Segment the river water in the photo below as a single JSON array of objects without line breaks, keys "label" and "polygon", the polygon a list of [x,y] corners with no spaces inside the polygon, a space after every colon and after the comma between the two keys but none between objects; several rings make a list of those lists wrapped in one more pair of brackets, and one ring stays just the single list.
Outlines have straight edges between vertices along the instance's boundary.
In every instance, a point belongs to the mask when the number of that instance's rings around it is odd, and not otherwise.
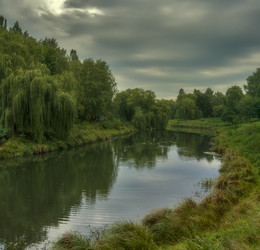
[{"label": "river water", "polygon": [[159,132],[136,134],[113,139],[108,141],[100,142],[70,150],[38,156],[19,158],[0,161],[0,248],[7,244],[19,241],[29,244],[44,244],[48,241],[56,240],[61,234],[70,230],[75,230],[86,234],[90,231],[88,226],[98,227],[122,220],[140,221],[145,214],[156,208],[175,206],[186,197],[191,197],[198,200],[206,194],[198,183],[208,178],[217,177],[221,161],[213,155],[205,154],[210,149],[210,137],[187,133],[165,132]]}]

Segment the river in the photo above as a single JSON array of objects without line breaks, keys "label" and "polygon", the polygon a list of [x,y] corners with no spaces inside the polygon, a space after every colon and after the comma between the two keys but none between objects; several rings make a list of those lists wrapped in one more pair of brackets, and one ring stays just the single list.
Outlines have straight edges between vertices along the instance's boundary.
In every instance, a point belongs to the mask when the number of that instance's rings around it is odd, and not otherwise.
[{"label": "river", "polygon": [[98,227],[122,220],[131,220],[138,221],[151,210],[162,207],[174,207],[186,197],[191,197],[198,200],[207,194],[198,183],[208,178],[217,177],[221,161],[215,156],[204,153],[210,149],[210,137],[196,134],[164,131],[159,132],[136,134],[113,139],[108,141],[100,142],[69,150],[36,156],[10,159],[0,161],[0,248],[7,244],[19,241],[28,244],[44,244],[49,241],[56,240],[58,236],[70,230],[74,230],[87,234],[90,230],[88,226]]}]

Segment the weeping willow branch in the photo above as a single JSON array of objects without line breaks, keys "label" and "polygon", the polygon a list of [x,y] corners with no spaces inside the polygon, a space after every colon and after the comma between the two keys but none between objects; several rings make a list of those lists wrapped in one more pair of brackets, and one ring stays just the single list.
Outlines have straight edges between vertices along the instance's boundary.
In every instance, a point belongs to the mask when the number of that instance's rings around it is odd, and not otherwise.
[{"label": "weeping willow branch", "polygon": [[[10,74],[6,79],[2,81],[1,88],[2,112],[1,119],[3,127],[10,129],[15,133],[30,133],[36,141],[41,142],[44,140],[45,132],[52,131],[59,137],[66,137],[73,125],[76,115],[76,105],[73,96],[66,92],[66,87],[62,86],[55,78],[45,73],[46,71],[43,65],[41,68],[30,70],[24,70],[20,69],[15,73]],[[66,85],[68,85],[68,76],[67,79]]]}]

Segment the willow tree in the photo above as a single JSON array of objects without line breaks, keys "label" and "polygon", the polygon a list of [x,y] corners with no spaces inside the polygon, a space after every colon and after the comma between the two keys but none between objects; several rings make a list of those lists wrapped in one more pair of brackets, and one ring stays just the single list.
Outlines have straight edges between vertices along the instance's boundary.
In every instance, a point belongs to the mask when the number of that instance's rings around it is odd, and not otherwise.
[{"label": "willow tree", "polygon": [[52,131],[59,137],[63,137],[67,135],[73,125],[76,114],[75,102],[72,96],[61,89],[53,77],[47,74],[48,70],[43,65],[41,68],[32,70],[23,70],[21,69],[14,73],[10,74],[7,78],[3,80],[0,88],[1,92],[1,102],[2,109],[1,120],[4,127],[12,130],[14,134],[21,133],[31,134],[36,141],[42,142],[46,133]]},{"label": "willow tree", "polygon": [[165,129],[168,123],[169,119],[171,115],[171,108],[168,100],[163,100],[163,99],[161,100],[156,100],[156,104],[151,107],[152,111],[152,114],[151,127],[158,129]]},{"label": "willow tree", "polygon": [[156,102],[148,109],[150,110],[144,110],[139,106],[136,107],[134,116],[133,117],[133,123],[136,128],[140,130],[153,129],[159,130],[161,129],[165,129],[167,125],[170,115],[170,108],[167,103],[163,100],[156,100]]},{"label": "willow tree", "polygon": [[196,102],[193,97],[185,94],[181,94],[183,95],[179,95],[176,102],[176,114],[177,118],[182,119],[197,119],[202,117],[202,113],[196,105]]},{"label": "willow tree", "polygon": [[133,123],[136,128],[140,130],[153,129],[165,129],[169,119],[171,112],[171,108],[169,102],[165,100],[157,100],[154,92],[150,90],[145,90],[141,88],[136,88],[134,89],[128,89],[124,91],[119,92],[116,96],[114,102],[114,107],[117,114],[121,119],[128,121]]},{"label": "willow tree", "polygon": [[114,102],[116,112],[119,116],[121,118],[128,121],[132,121],[132,120],[135,115],[137,111],[138,114],[137,118],[138,117],[140,117],[141,113],[147,113],[155,103],[155,97],[156,97],[154,92],[150,90],[145,90],[141,88],[137,88],[133,89],[128,89],[124,91],[119,92],[116,96]]}]

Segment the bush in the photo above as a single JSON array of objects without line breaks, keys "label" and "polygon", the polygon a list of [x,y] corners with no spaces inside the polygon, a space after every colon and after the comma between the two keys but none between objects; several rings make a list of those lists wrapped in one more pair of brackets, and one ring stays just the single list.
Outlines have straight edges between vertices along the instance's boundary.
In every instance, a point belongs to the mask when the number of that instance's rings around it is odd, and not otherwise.
[{"label": "bush", "polygon": [[119,129],[123,126],[121,121],[118,119],[114,119],[112,120],[106,120],[101,122],[101,126],[105,129]]},{"label": "bush", "polygon": [[3,139],[8,139],[10,136],[10,131],[4,128],[3,129],[0,125],[0,137],[1,141]]}]

